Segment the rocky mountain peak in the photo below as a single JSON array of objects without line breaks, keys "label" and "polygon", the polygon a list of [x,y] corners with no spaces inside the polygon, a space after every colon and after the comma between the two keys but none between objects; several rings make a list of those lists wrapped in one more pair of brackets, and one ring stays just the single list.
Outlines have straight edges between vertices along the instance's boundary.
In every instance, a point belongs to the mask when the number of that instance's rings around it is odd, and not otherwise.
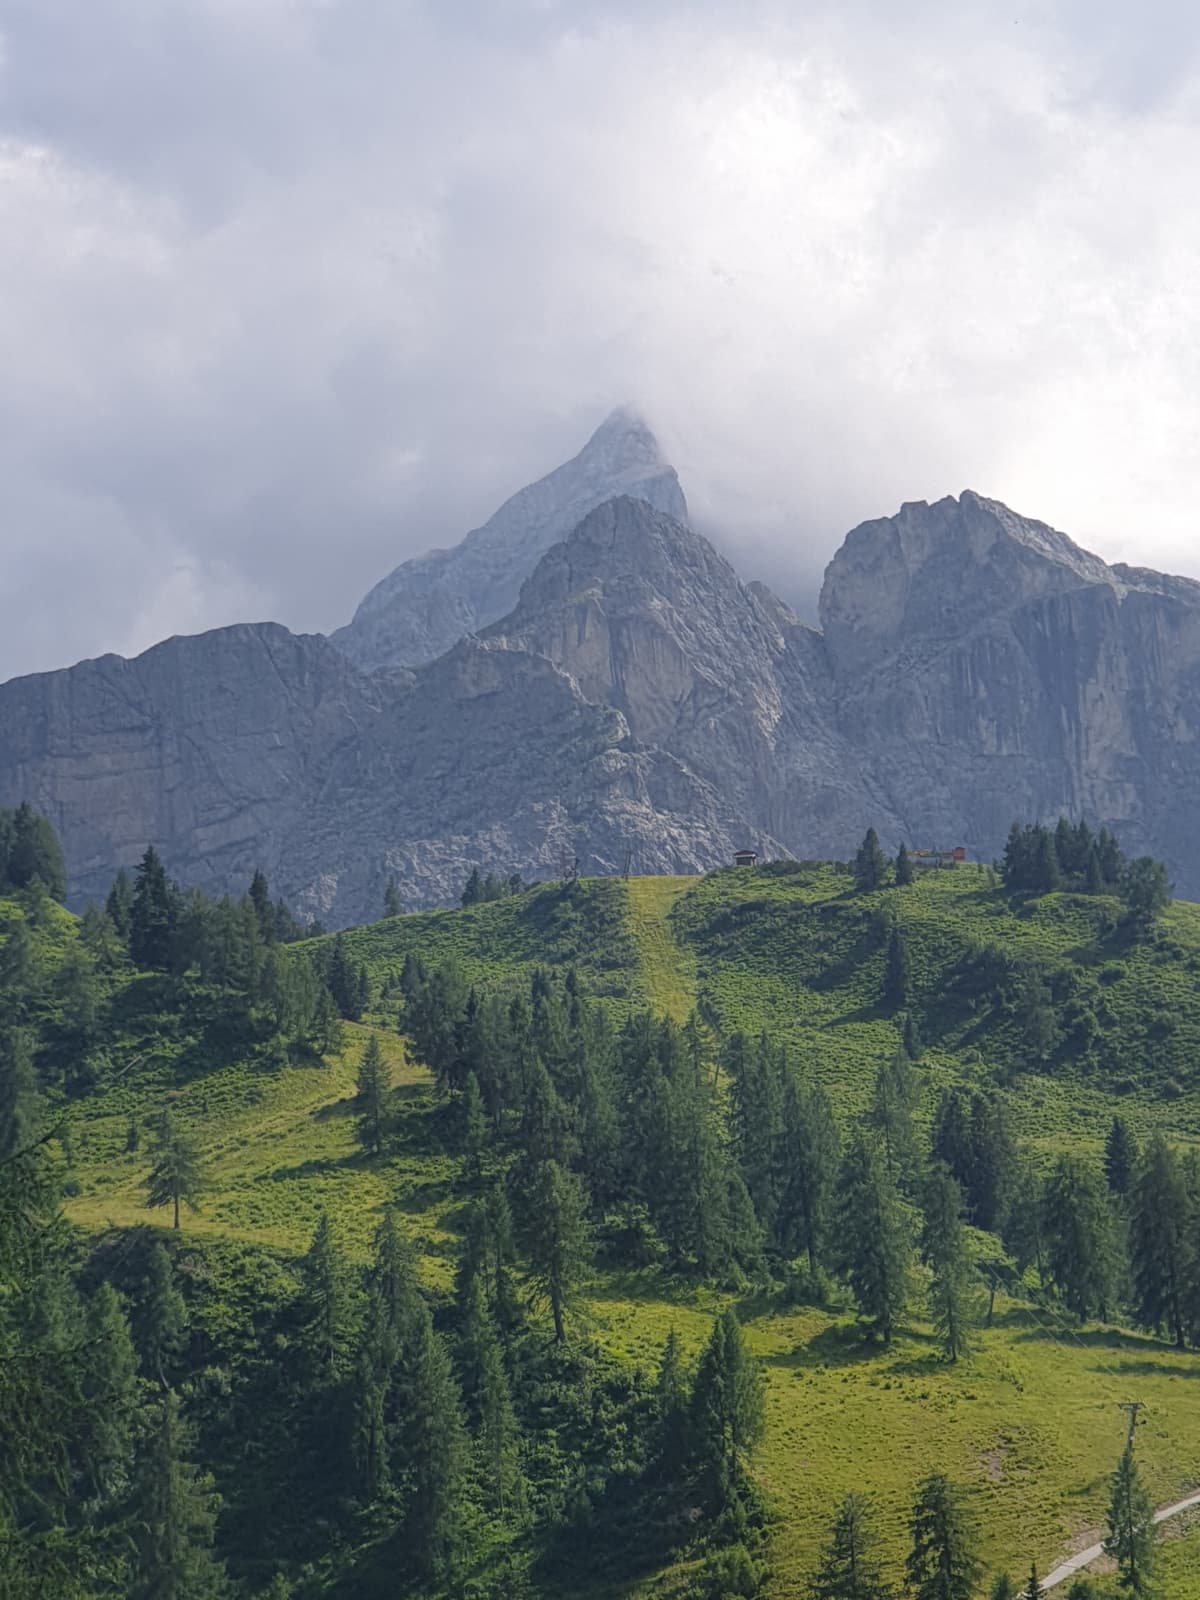
[{"label": "rocky mountain peak", "polygon": [[1114,571],[1053,527],[1018,515],[1002,503],[966,489],[958,498],[948,497],[934,503],[907,502],[896,515],[863,523],[850,532],[827,569],[820,599],[820,620],[834,667],[843,674],[876,667],[916,640],[933,641],[958,635],[982,619],[995,618],[1032,599],[1090,585],[1122,586]]},{"label": "rocky mountain peak", "polygon": [[687,505],[675,471],[666,463],[660,446],[644,419],[632,408],[621,407],[608,416],[577,455],[539,481],[517,492],[483,525],[450,550],[436,550],[403,563],[366,595],[350,624],[334,633],[333,641],[358,667],[371,671],[383,666],[415,666],[434,659],[464,636],[504,616],[516,602],[521,585],[544,552],[570,533],[597,506],[619,494],[640,499],[680,521],[687,521]]}]

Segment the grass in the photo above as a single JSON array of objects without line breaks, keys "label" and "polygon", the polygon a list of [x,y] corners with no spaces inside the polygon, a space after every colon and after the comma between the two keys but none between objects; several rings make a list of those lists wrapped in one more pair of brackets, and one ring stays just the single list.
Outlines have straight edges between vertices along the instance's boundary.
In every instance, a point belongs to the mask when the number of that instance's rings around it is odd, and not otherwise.
[{"label": "grass", "polygon": [[[931,874],[909,889],[858,898],[833,868],[550,885],[487,906],[395,918],[345,935],[353,959],[365,963],[378,987],[413,951],[429,966],[454,958],[476,984],[510,984],[542,965],[575,965],[584,988],[619,1015],[645,1003],[682,1021],[698,1003],[721,1030],[771,1031],[827,1085],[843,1118],[864,1107],[877,1066],[895,1048],[895,1022],[880,1010],[883,913],[901,922],[911,951],[915,1002],[928,1048],[921,1069],[926,1117],[944,1083],[1010,1082],[1019,1132],[1045,1150],[1097,1147],[1118,1109],[1141,1136],[1161,1128],[1178,1142],[1200,1139],[1200,907],[1172,906],[1154,942],[1130,947],[1112,930],[1110,905],[1066,895],[1014,907],[982,871]],[[740,1307],[751,1345],[766,1365],[768,1427],[756,1468],[778,1517],[771,1536],[772,1596],[799,1600],[837,1500],[854,1488],[876,1497],[894,1576],[904,1541],[904,1517],[919,1475],[935,1465],[966,1486],[989,1571],[1047,1569],[1104,1520],[1108,1478],[1123,1442],[1122,1399],[1147,1402],[1138,1458],[1156,1505],[1187,1491],[1200,1476],[1200,1358],[1121,1329],[1073,1329],[1023,1305],[1002,1303],[974,1358],[952,1369],[938,1361],[919,1301],[892,1351],[865,1346],[847,1311],[752,1303]],[[244,1241],[293,1257],[305,1249],[321,1210],[329,1210],[346,1251],[362,1260],[382,1204],[397,1198],[421,1247],[430,1286],[447,1286],[459,1241],[454,1159],[442,1149],[442,1121],[428,1075],[389,1030],[379,1031],[401,1110],[399,1147],[386,1161],[365,1160],[355,1145],[349,1102],[367,1028],[347,1028],[345,1050],[327,1065],[270,1071],[242,1061],[184,1073],[185,1046],[164,1053],[167,1066],[77,1107],[72,1218],[89,1232],[169,1223],[142,1206],[147,1150],[125,1150],[130,1116],[144,1125],[170,1087],[203,1149],[215,1186],[184,1232]],[[647,1273],[599,1277],[586,1300],[585,1327],[629,1361],[651,1367],[672,1326],[693,1354],[707,1337],[718,1298]],[[1100,1043],[1082,1051],[1067,1041],[1036,1071],[1028,1069],[1014,1015],[979,983],[980,962],[992,946],[1038,963],[1064,1017],[1080,1001],[1100,1020]],[[1200,1600],[1200,1532],[1163,1546],[1163,1600]],[[676,1579],[664,1574],[637,1592],[669,1594]]]}]

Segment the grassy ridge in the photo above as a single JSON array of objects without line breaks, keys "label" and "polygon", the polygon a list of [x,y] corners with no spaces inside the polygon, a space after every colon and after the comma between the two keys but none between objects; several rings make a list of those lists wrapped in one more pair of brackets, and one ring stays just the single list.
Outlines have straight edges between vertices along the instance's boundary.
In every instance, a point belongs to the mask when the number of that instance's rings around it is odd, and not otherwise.
[{"label": "grassy ridge", "polygon": [[[831,868],[786,874],[723,872],[703,880],[647,879],[543,886],[523,896],[457,911],[400,917],[346,934],[349,951],[379,986],[414,952],[429,966],[454,958],[476,984],[508,983],[545,964],[574,964],[585,988],[620,1015],[641,1004],[682,1017],[698,1001],[723,1030],[766,1030],[784,1039],[828,1086],[843,1117],[863,1109],[877,1065],[895,1048],[895,1025],[878,1008],[884,958],[878,923],[884,910],[903,924],[911,950],[915,1002],[928,1048],[921,1070],[926,1115],[943,1083],[996,1078],[1011,1083],[1021,1132],[1044,1147],[1095,1146],[1116,1109],[1142,1134],[1161,1126],[1176,1140],[1200,1137],[1200,907],[1172,906],[1156,943],[1129,949],[1113,932],[1107,902],[1055,895],[1029,908],[1013,907],[983,872],[936,873],[909,889],[856,898]],[[919,1313],[887,1354],[863,1346],[849,1314],[759,1302],[742,1306],[750,1342],[766,1363],[768,1428],[758,1468],[779,1517],[772,1539],[773,1595],[799,1599],[836,1499],[853,1488],[877,1494],[893,1561],[901,1555],[904,1513],[919,1474],[936,1464],[968,1487],[991,1570],[1052,1566],[1072,1540],[1100,1526],[1124,1424],[1117,1402],[1135,1395],[1149,1406],[1138,1447],[1149,1490],[1159,1504],[1194,1485],[1200,1429],[1200,1359],[1123,1330],[1077,1330],[1003,1301],[975,1359],[955,1370],[941,1364]],[[140,1207],[145,1155],[125,1150],[129,1120],[149,1117],[170,1084],[212,1167],[217,1187],[188,1230],[250,1241],[292,1256],[305,1247],[320,1209],[329,1208],[346,1249],[361,1255],[384,1199],[398,1196],[422,1250],[430,1284],[447,1283],[457,1244],[456,1162],[441,1149],[441,1124],[428,1076],[388,1031],[381,1034],[397,1091],[402,1126],[396,1152],[381,1162],[363,1159],[353,1140],[349,1097],[367,1029],[348,1028],[344,1053],[326,1067],[273,1069],[235,1061],[182,1079],[170,1061],[79,1107],[72,1217],[89,1230],[138,1226],[153,1218]],[[979,957],[992,946],[1036,960],[1058,992],[1083,998],[1102,1020],[1106,1050],[1084,1056],[1065,1046],[1038,1072],[1021,1072],[1020,1034],[1011,1014],[978,990]],[[672,1326],[692,1353],[707,1335],[716,1298],[647,1273],[596,1279],[587,1306],[593,1335],[635,1363],[652,1364]],[[1167,1600],[1191,1600],[1180,1554],[1199,1534],[1166,1554]],[[668,1574],[642,1590],[667,1593],[677,1581]]]}]

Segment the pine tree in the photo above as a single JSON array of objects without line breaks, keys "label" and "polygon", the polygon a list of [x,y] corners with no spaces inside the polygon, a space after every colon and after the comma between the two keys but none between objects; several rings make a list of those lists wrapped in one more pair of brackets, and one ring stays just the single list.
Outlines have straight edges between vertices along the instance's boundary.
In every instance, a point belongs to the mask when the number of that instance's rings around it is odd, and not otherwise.
[{"label": "pine tree", "polygon": [[188,1316],[186,1304],[177,1286],[170,1256],[164,1245],[160,1241],[151,1248],[143,1294],[138,1304],[139,1344],[145,1373],[167,1387],[169,1374],[184,1348],[188,1330]]},{"label": "pine tree", "polygon": [[162,861],[152,846],[148,846],[137,870],[130,908],[130,952],[136,966],[146,969],[167,971],[172,963],[178,913],[178,894],[166,875]]},{"label": "pine tree", "polygon": [[1025,1590],[1023,1600],[1043,1600],[1044,1592],[1039,1579],[1036,1562],[1031,1563],[1030,1574]]},{"label": "pine tree", "polygon": [[356,1085],[356,1132],[359,1142],[367,1153],[378,1156],[383,1150],[387,1139],[390,1120],[389,1105],[391,1094],[390,1074],[383,1060],[378,1037],[374,1032],[369,1038],[358,1070]]},{"label": "pine tree", "polygon": [[420,1295],[415,1252],[411,1241],[406,1237],[394,1206],[388,1206],[376,1231],[374,1241],[374,1261],[371,1273],[371,1284],[378,1293],[387,1317],[387,1325],[399,1341],[408,1339],[419,1311]]},{"label": "pine tree", "polygon": [[856,888],[861,893],[868,893],[882,888],[886,877],[887,863],[874,827],[868,831],[855,857],[853,872]]},{"label": "pine tree", "polygon": [[173,1228],[179,1230],[181,1202],[193,1213],[199,1211],[199,1201],[207,1186],[207,1180],[196,1145],[168,1108],[160,1114],[154,1133],[154,1141],[151,1153],[153,1163],[145,1183],[147,1194],[146,1207],[153,1209],[169,1204],[173,1205]]},{"label": "pine tree", "polygon": [[478,867],[473,867],[467,880],[460,898],[462,906],[466,907],[480,903],[483,898],[483,883]]},{"label": "pine tree", "polygon": [[62,902],[66,895],[66,875],[64,858],[60,842],[51,824],[26,802],[22,802],[11,816],[11,828],[4,874],[10,887],[26,890],[38,882],[53,899]]},{"label": "pine tree", "polygon": [[1169,1148],[1161,1135],[1154,1135],[1137,1165],[1130,1197],[1130,1245],[1135,1299],[1141,1323],[1156,1331],[1165,1325],[1177,1348],[1183,1349],[1185,1341],[1185,1305],[1192,1252],[1190,1238],[1192,1206],[1179,1156]]},{"label": "pine tree", "polygon": [[190,1463],[191,1433],[181,1414],[179,1398],[168,1389],[153,1408],[148,1439],[142,1456],[136,1495],[136,1527],[138,1531],[137,1575],[131,1600],[206,1600],[226,1592],[222,1565],[215,1560],[212,1550],[219,1499],[210,1480]]},{"label": "pine tree", "polygon": [[810,1586],[811,1600],[892,1600],[893,1591],[883,1578],[876,1553],[878,1545],[870,1502],[863,1496],[851,1494],[841,1503],[833,1524],[823,1558]]},{"label": "pine tree", "polygon": [[979,1565],[975,1555],[973,1531],[968,1522],[958,1493],[942,1474],[932,1474],[920,1483],[909,1525],[912,1547],[906,1562],[906,1576],[913,1600],[971,1600],[979,1574]]},{"label": "pine tree", "polygon": [[989,1595],[989,1600],[1018,1600],[1018,1590],[1010,1575],[1006,1573],[1000,1573],[995,1580]]},{"label": "pine tree", "polygon": [[886,1345],[890,1344],[895,1326],[907,1303],[912,1259],[911,1233],[895,1187],[874,1143],[860,1134],[855,1137],[843,1165],[838,1194],[837,1231],[840,1270],[850,1286],[862,1316],[870,1320]]},{"label": "pine tree", "polygon": [[718,1315],[697,1367],[690,1401],[691,1433],[701,1472],[715,1508],[721,1510],[740,1486],[745,1461],[761,1437],[764,1425],[763,1382],[760,1366],[746,1348],[740,1324],[731,1308]]},{"label": "pine tree", "polygon": [[527,1220],[527,1251],[530,1263],[530,1281],[534,1302],[549,1305],[553,1319],[556,1343],[565,1341],[565,1314],[574,1297],[578,1282],[591,1256],[584,1195],[578,1178],[551,1159],[536,1169],[531,1187],[532,1203]]},{"label": "pine tree", "polygon": [[400,894],[394,877],[389,876],[386,883],[384,895],[384,914],[386,918],[394,918],[403,914],[403,906]]},{"label": "pine tree", "polygon": [[945,1358],[952,1364],[970,1352],[972,1328],[978,1320],[979,1311],[974,1272],[963,1228],[961,1190],[946,1168],[938,1165],[931,1170],[925,1185],[922,1253],[931,1270],[930,1303],[932,1318]]},{"label": "pine tree", "polygon": [[1154,1560],[1154,1531],[1151,1502],[1141,1483],[1130,1441],[1126,1446],[1113,1477],[1109,1516],[1109,1529],[1104,1551],[1117,1562],[1117,1583],[1121,1589],[1134,1596],[1149,1596]]},{"label": "pine tree", "polygon": [[884,1007],[892,1014],[906,1010],[910,1001],[910,960],[906,938],[900,925],[893,922],[889,937],[882,995]]},{"label": "pine tree", "polygon": [[1106,1137],[1104,1164],[1106,1180],[1111,1193],[1122,1196],[1128,1193],[1133,1177],[1139,1153],[1136,1141],[1125,1119],[1117,1115],[1113,1119]]},{"label": "pine tree", "polygon": [[335,936],[327,978],[328,988],[338,1013],[345,1020],[355,1022],[360,1020],[363,1010],[363,1000],[359,970],[350,960],[348,948],[343,933]]},{"label": "pine tree", "polygon": [[911,858],[905,844],[902,843],[895,861],[895,882],[897,887],[904,887],[912,885],[914,874]]},{"label": "pine tree", "polygon": [[140,1401],[136,1358],[122,1300],[110,1283],[99,1286],[87,1309],[85,1335],[79,1351],[78,1397],[82,1437],[77,1444],[80,1470],[87,1483],[88,1515],[92,1523],[105,1519],[120,1506],[128,1488],[135,1455],[135,1429]]},{"label": "pine tree", "polygon": [[382,1297],[376,1287],[369,1293],[353,1374],[351,1397],[352,1418],[351,1456],[362,1498],[366,1504],[372,1504],[392,1486],[391,1423],[389,1408],[394,1369],[400,1354],[400,1343],[390,1322]]}]

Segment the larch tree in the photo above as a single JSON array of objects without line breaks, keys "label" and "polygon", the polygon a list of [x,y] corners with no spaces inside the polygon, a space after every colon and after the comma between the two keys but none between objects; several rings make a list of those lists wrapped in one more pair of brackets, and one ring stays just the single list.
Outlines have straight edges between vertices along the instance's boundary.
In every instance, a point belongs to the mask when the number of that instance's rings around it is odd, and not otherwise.
[{"label": "larch tree", "polygon": [[1141,1482],[1130,1440],[1113,1475],[1105,1552],[1116,1561],[1118,1586],[1132,1596],[1141,1597],[1150,1595],[1154,1561],[1154,1529],[1151,1501]]},{"label": "larch tree", "polygon": [[875,1530],[870,1502],[863,1496],[851,1493],[841,1504],[835,1517],[821,1562],[810,1584],[810,1600],[893,1600],[894,1591],[884,1578],[878,1559],[878,1537]]},{"label": "larch tree", "polygon": [[970,1352],[973,1332],[979,1320],[979,1298],[973,1264],[967,1246],[962,1213],[962,1192],[948,1170],[940,1164],[934,1166],[926,1181],[923,1201],[924,1221],[921,1240],[922,1254],[931,1271],[930,1308],[935,1328],[945,1359],[953,1364]]},{"label": "larch tree", "polygon": [[173,1207],[173,1228],[179,1230],[181,1203],[194,1213],[199,1210],[199,1201],[207,1186],[207,1180],[197,1145],[168,1107],[161,1114],[154,1129],[151,1170],[145,1182],[147,1209],[156,1209],[169,1204]]}]

